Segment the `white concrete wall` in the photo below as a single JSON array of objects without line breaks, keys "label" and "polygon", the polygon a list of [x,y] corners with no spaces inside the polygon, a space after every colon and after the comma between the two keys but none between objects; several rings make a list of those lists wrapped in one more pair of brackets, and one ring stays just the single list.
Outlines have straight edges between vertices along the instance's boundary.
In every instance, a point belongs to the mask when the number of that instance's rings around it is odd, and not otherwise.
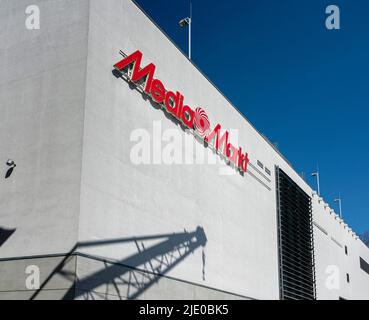
[{"label": "white concrete wall", "polygon": [[[314,222],[319,226],[314,225],[315,255],[316,265],[317,299],[329,299],[336,300],[340,298],[349,299],[369,299],[369,275],[360,268],[360,256],[369,263],[369,251],[362,241],[356,237],[352,230],[347,225],[334,211],[329,208],[319,196],[315,195],[312,198]],[[346,275],[348,272],[350,279],[350,283],[347,282]],[[347,246],[347,256],[345,252],[345,246]]]},{"label": "white concrete wall", "polygon": [[[42,0],[1,0],[0,5],[0,164],[1,171],[0,186],[0,228],[16,228],[16,232],[0,247],[0,257],[6,257],[64,252],[69,251],[74,245],[77,238],[80,191],[82,141],[85,87],[88,20],[88,0],[66,0],[60,1]],[[41,25],[39,30],[28,30],[25,25],[26,15],[26,7],[31,4],[39,6]],[[8,158],[13,159],[17,166],[8,180],[4,178],[8,168],[5,164]]]}]

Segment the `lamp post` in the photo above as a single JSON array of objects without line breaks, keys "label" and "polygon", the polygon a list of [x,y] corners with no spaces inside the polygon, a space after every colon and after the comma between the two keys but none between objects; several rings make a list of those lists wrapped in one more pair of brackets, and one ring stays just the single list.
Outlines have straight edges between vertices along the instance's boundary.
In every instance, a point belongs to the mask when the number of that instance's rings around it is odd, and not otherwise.
[{"label": "lamp post", "polygon": [[315,176],[317,181],[317,189],[319,197],[320,195],[320,183],[319,170],[316,170],[318,171],[312,173],[311,176]]},{"label": "lamp post", "polygon": [[338,202],[339,206],[339,212],[341,220],[342,218],[342,212],[341,197],[339,192],[339,197],[335,199],[334,198],[334,202]]},{"label": "lamp post", "polygon": [[189,37],[188,42],[189,40],[188,49],[189,51],[188,56],[190,61],[191,59],[191,35],[192,29],[192,0],[190,0],[190,16],[183,19],[179,21],[179,23],[180,27],[184,27],[188,26],[189,28]]}]

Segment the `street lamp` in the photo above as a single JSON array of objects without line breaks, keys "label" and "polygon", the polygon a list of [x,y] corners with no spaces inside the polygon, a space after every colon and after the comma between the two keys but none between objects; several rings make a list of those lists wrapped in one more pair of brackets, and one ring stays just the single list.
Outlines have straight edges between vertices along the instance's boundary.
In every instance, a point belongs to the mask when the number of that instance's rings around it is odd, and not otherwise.
[{"label": "street lamp", "polygon": [[339,206],[339,211],[340,217],[342,220],[342,210],[341,201],[341,197],[339,193],[339,197],[335,199],[334,198],[334,202],[338,202]]},{"label": "street lamp", "polygon": [[312,173],[311,176],[315,176],[317,181],[318,196],[319,195],[320,197],[320,183],[319,179],[320,181],[319,174],[319,170],[316,170],[318,171]]},{"label": "street lamp", "polygon": [[192,13],[192,1],[190,0],[190,16],[183,19],[179,21],[179,23],[180,27],[184,27],[188,26],[189,28],[189,42],[188,47],[189,52],[188,57],[189,55],[189,60],[191,60],[191,35]]}]

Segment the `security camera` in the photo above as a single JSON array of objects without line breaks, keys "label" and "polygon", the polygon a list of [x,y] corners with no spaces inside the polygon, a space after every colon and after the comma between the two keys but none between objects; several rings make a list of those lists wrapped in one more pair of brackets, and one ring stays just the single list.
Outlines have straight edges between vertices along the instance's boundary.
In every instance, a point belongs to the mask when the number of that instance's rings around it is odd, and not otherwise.
[{"label": "security camera", "polygon": [[15,167],[16,165],[14,161],[10,159],[6,162],[7,167],[8,166],[11,167]]}]

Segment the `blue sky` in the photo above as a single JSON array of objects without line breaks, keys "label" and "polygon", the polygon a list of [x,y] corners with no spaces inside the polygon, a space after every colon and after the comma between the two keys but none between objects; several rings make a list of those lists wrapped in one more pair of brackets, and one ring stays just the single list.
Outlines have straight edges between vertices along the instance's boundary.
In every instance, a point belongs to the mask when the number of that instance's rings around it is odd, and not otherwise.
[{"label": "blue sky", "polygon": [[[341,192],[344,218],[353,229],[360,233],[369,228],[369,13],[369,0],[346,1],[330,0],[229,0],[225,1],[193,0],[193,23],[192,58],[194,62],[262,134],[274,143],[278,143],[279,149],[299,173],[304,172],[310,185],[316,190],[315,180],[309,176],[319,163],[322,196],[338,213],[338,207],[332,200]],[[178,27],[178,21],[189,15],[189,0],[135,0],[186,54],[188,49],[187,30]],[[327,30],[325,26],[326,7],[333,4],[340,8],[340,30]],[[230,52],[236,68],[225,65],[219,68],[219,61],[227,62]],[[243,70],[240,75],[235,69]]]}]

